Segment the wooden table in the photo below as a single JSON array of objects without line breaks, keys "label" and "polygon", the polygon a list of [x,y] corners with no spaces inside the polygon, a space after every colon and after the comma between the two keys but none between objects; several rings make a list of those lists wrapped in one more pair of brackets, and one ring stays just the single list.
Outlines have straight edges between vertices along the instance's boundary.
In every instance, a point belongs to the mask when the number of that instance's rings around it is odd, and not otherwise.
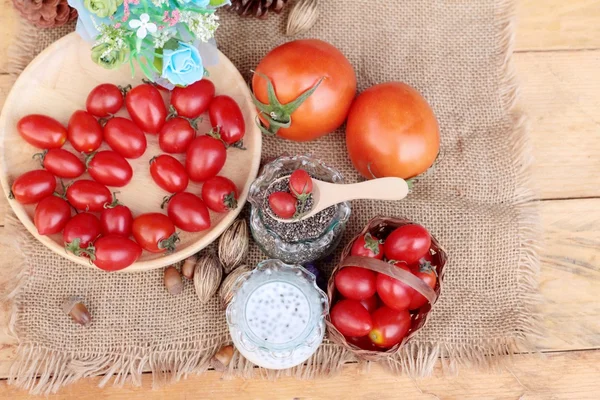
[{"label": "wooden table", "polygon": [[[540,291],[545,301],[542,307],[547,337],[540,342],[541,356],[516,356],[509,371],[484,372],[463,368],[457,376],[442,376],[438,370],[433,378],[415,380],[389,375],[376,366],[364,373],[355,365],[347,366],[341,376],[327,380],[301,381],[288,378],[273,382],[258,380],[221,380],[219,373],[211,372],[156,390],[151,390],[151,376],[145,374],[143,388],[97,388],[98,379],[86,379],[61,390],[60,396],[84,399],[105,397],[129,399],[138,398],[286,398],[363,399],[422,398],[509,398],[513,399],[600,398],[600,214],[600,0],[519,0],[517,37],[514,63],[521,82],[522,104],[529,114],[535,161],[533,173],[539,196],[545,243],[541,251]],[[7,47],[15,33],[16,23],[10,0],[0,0],[0,72],[5,72]],[[0,378],[5,378],[16,348],[16,342],[5,333],[0,333]],[[0,264],[15,261],[2,227],[8,207],[4,196],[0,196]],[[22,399],[28,395],[0,381],[0,398]],[[0,98],[2,102],[14,81],[8,74],[0,74]],[[0,326],[7,326],[8,305],[0,302]]]}]

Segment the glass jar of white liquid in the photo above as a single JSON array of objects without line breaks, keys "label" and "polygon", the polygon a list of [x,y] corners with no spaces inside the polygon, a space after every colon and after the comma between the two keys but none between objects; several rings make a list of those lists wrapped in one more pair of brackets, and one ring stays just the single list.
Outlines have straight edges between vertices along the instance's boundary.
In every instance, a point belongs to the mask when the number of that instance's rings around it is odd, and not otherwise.
[{"label": "glass jar of white liquid", "polygon": [[321,343],[325,332],[325,324],[324,320],[329,308],[326,294],[317,287],[314,275],[299,266],[289,265],[277,260],[267,260],[260,263],[256,269],[239,278],[236,284],[237,290],[226,311],[227,320],[231,336],[235,346],[241,354],[256,365],[271,369],[285,369],[301,364],[313,354]]}]

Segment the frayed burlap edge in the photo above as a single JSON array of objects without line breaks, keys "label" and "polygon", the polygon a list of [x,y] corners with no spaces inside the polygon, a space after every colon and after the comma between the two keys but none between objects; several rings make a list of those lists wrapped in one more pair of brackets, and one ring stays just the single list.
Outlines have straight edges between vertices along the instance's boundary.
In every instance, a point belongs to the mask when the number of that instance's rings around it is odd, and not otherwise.
[{"label": "frayed burlap edge", "polygon": [[[518,300],[521,307],[517,311],[521,324],[511,338],[492,338],[469,344],[423,342],[416,340],[407,344],[398,355],[381,363],[394,373],[405,373],[412,377],[430,376],[439,358],[444,371],[455,372],[459,366],[483,368],[499,368],[507,366],[513,355],[525,352],[536,352],[535,340],[542,337],[542,324],[538,306],[541,300],[538,291],[539,260],[537,256],[541,231],[530,171],[532,160],[526,118],[519,105],[519,89],[511,59],[515,40],[515,5],[513,0],[504,0],[497,3],[496,19],[498,27],[501,59],[499,79],[502,83],[502,97],[504,109],[508,111],[511,119],[510,136],[513,152],[513,165],[517,178],[516,199],[518,232],[521,244],[518,269],[520,290]],[[148,369],[152,372],[154,385],[177,380],[191,373],[201,373],[209,367],[210,360],[221,344],[209,343],[199,348],[197,343],[190,343],[155,349],[130,349],[124,353],[116,348],[113,354],[71,354],[27,343],[20,343],[15,361],[11,368],[9,382],[36,394],[56,392],[61,386],[85,377],[104,375],[99,386],[103,386],[115,375],[114,384],[121,386],[129,375],[135,385],[141,385],[141,374]],[[346,349],[327,343],[322,345],[306,364],[286,370],[273,371],[257,368],[236,352],[230,365],[224,373],[224,378],[241,377],[259,377],[273,379],[283,376],[292,376],[302,379],[338,374],[345,363],[356,361],[356,357]],[[21,22],[18,41],[9,47],[9,74],[18,75],[31,60],[38,37],[37,29]],[[26,263],[14,266],[13,274],[15,285],[10,296],[13,300],[20,287],[26,282],[28,271]],[[13,333],[17,322],[19,303],[14,300],[9,327]],[[29,240],[22,240],[18,245],[26,255]]]}]

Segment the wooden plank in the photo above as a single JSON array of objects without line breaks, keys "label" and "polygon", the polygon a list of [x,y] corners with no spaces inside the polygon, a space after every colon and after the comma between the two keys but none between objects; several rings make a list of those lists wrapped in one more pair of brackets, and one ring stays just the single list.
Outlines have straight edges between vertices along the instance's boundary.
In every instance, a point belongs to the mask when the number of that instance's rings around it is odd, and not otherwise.
[{"label": "wooden plank", "polygon": [[600,48],[600,3],[596,0],[517,0],[517,22],[516,51],[543,50],[582,49]]},{"label": "wooden plank", "polygon": [[[142,387],[134,387],[129,383],[123,388],[108,386],[102,389],[97,386],[100,378],[86,379],[64,388],[59,392],[61,398],[82,400],[103,398],[120,399],[163,399],[184,398],[239,399],[243,398],[260,399],[396,399],[400,398],[417,399],[495,399],[501,398],[524,399],[597,399],[600,388],[600,350],[551,354],[541,359],[533,355],[516,357],[509,371],[495,372],[484,372],[473,369],[465,369],[457,376],[445,376],[438,368],[432,378],[413,380],[406,376],[393,376],[378,366],[371,366],[370,371],[365,374],[358,365],[347,366],[339,376],[312,380],[300,380],[288,377],[278,380],[276,384],[267,380],[222,379],[221,374],[213,371],[152,390],[152,377],[148,373],[143,376]],[[0,396],[16,400],[29,398],[27,392],[16,389],[3,381],[0,385]]]},{"label": "wooden plank", "polygon": [[[539,204],[544,230],[544,247],[541,251],[541,262],[540,290],[544,300],[541,309],[543,316],[546,337],[537,343],[540,350],[553,351],[600,348],[600,304],[597,300],[597,295],[600,291],[600,206],[600,199],[543,201]],[[16,343],[11,337],[0,331],[0,377],[7,376],[9,363],[14,356]],[[0,229],[0,271],[4,270],[17,261],[7,236]],[[0,326],[6,326],[8,320],[6,304],[0,311]],[[0,287],[2,283],[0,274]]]},{"label": "wooden plank", "polygon": [[514,58],[518,77],[521,84],[522,105],[529,118],[534,157],[533,178],[542,199],[567,198],[600,196],[600,156],[600,73],[600,50],[580,52],[531,53],[516,54]]},{"label": "wooden plank", "polygon": [[7,72],[7,55],[9,46],[16,34],[19,21],[17,17],[17,13],[13,6],[12,0],[0,0],[1,7],[0,18],[0,73],[4,73]]}]

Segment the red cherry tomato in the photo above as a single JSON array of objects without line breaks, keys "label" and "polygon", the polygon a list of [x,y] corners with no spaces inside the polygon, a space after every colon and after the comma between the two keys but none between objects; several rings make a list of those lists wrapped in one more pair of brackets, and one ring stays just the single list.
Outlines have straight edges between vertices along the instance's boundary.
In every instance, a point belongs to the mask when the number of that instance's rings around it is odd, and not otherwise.
[{"label": "red cherry tomato", "polygon": [[65,200],[57,196],[51,195],[41,200],[35,208],[34,219],[34,223],[40,235],[48,235],[60,232],[68,221],[71,216],[71,207]]},{"label": "red cherry tomato", "polygon": [[351,249],[351,256],[360,256],[374,258],[382,260],[384,253],[384,247],[382,243],[375,237],[370,234],[369,232],[355,240]]},{"label": "red cherry tomato", "polygon": [[215,93],[215,87],[213,83],[207,79],[203,79],[185,87],[175,87],[171,94],[171,103],[179,116],[187,118],[196,118],[206,111]]},{"label": "red cherry tomato", "polygon": [[346,299],[338,302],[332,308],[330,313],[331,321],[338,331],[345,336],[356,336],[358,337],[366,335],[370,332],[373,327],[370,314],[358,301]]},{"label": "red cherry tomato", "polygon": [[364,306],[366,310],[370,313],[374,312],[380,306],[380,302],[378,296],[374,295],[370,297],[359,301]]},{"label": "red cherry tomato", "polygon": [[42,149],[59,148],[64,144],[67,139],[67,131],[61,123],[54,119],[45,115],[34,114],[23,117],[19,120],[17,124],[18,131],[25,141],[34,146]]},{"label": "red cherry tomato", "polygon": [[136,159],[143,155],[147,147],[147,141],[144,132],[134,123],[129,119],[118,117],[114,117],[108,121],[104,127],[104,139],[111,148],[125,158]]},{"label": "red cherry tomato", "polygon": [[109,186],[121,187],[127,185],[130,181],[133,175],[133,171],[131,166],[123,156],[114,151],[101,151],[92,154],[91,153],[86,162],[90,176],[99,183]]},{"label": "red cherry tomato", "polygon": [[225,145],[221,141],[208,136],[204,135],[196,138],[189,145],[186,155],[186,168],[189,177],[192,181],[203,182],[212,177],[216,176],[223,167],[225,163],[227,156]]},{"label": "red cherry tomato", "polygon": [[287,192],[275,192],[270,194],[268,199],[269,205],[274,214],[280,218],[285,219],[290,219],[296,214],[297,206],[297,199],[291,194]]},{"label": "red cherry tomato", "polygon": [[172,196],[168,201],[167,213],[172,222],[182,230],[190,232],[198,232],[210,228],[211,223],[208,209],[202,200],[197,196],[188,192],[180,192]]},{"label": "red cherry tomato", "polygon": [[184,153],[187,149],[192,141],[195,137],[196,133],[190,122],[183,118],[175,117],[176,118],[169,119],[163,126],[159,134],[159,145],[162,151],[169,153]]},{"label": "red cherry tomato", "polygon": [[55,191],[56,185],[56,178],[49,172],[45,170],[34,170],[25,173],[18,177],[14,182],[11,189],[11,196],[21,204],[31,204],[36,203],[46,197],[50,196]]},{"label": "red cherry tomato", "polygon": [[141,215],[134,219],[132,227],[133,236],[139,245],[144,249],[153,253],[173,252],[179,239],[173,223],[166,215],[158,213],[149,213]]},{"label": "red cherry tomato", "polygon": [[358,337],[346,337],[347,342],[352,344],[362,349],[367,350],[376,351],[380,351],[381,349],[374,344],[370,339],[368,335],[364,336]]},{"label": "red cherry tomato", "polygon": [[366,299],[372,296],[376,293],[376,273],[368,269],[357,267],[345,267],[336,274],[334,279],[336,288],[342,296],[349,299],[358,300]]},{"label": "red cherry tomato", "polygon": [[189,179],[185,169],[179,161],[173,157],[168,155],[161,155],[150,159],[150,172],[153,179],[159,187],[168,192],[174,193],[183,191],[188,187]]},{"label": "red cherry tomato", "polygon": [[403,261],[409,264],[415,264],[429,251],[431,244],[431,238],[429,233],[423,226],[415,224],[408,224],[400,227],[394,230],[387,238],[384,245],[384,252],[387,259],[397,261]]},{"label": "red cherry tomato", "polygon": [[138,244],[127,238],[115,235],[109,235],[97,239],[94,244],[94,263],[97,267],[106,271],[115,271],[123,269],[131,265],[140,257],[142,250]]},{"label": "red cherry tomato", "polygon": [[100,222],[96,216],[90,213],[84,212],[76,215],[68,221],[63,230],[63,241],[65,245],[65,250],[73,253],[78,256],[88,256],[85,250],[101,235],[101,227]]},{"label": "red cherry tomato", "polygon": [[204,183],[202,189],[202,197],[208,207],[213,211],[222,213],[237,208],[238,191],[234,183],[227,178],[220,176],[216,176],[211,178]]},{"label": "red cherry tomato", "polygon": [[80,152],[89,153],[98,149],[102,143],[103,137],[103,133],[102,128],[94,116],[85,111],[79,110],[73,113],[69,121],[68,128],[68,139],[74,149]]},{"label": "red cherry tomato", "polygon": [[130,236],[132,231],[133,217],[130,209],[119,202],[113,194],[113,201],[111,204],[107,204],[101,214],[100,219],[102,234],[105,236],[112,234],[126,237]]},{"label": "red cherry tomato", "polygon": [[[433,268],[429,262],[426,261],[417,265],[410,267],[411,272],[416,276],[425,282],[431,289],[435,288],[437,281],[437,276],[434,267]],[[414,310],[418,309],[424,305],[428,303],[427,299],[419,293],[415,291],[415,293],[411,300],[409,307],[410,310]]]},{"label": "red cherry tomato", "polygon": [[[382,302],[389,307],[398,310],[404,310],[408,309],[412,299],[416,292],[413,288],[396,279],[384,274],[378,273],[376,280],[376,284],[377,292]],[[397,267],[410,272],[410,270],[406,265],[396,264]]]},{"label": "red cherry tomato", "polygon": [[143,131],[153,134],[158,134],[160,130],[165,122],[167,115],[167,111],[162,97],[157,88],[149,84],[142,84],[131,89],[127,94],[125,98],[125,104],[131,118]]},{"label": "red cherry tomato", "polygon": [[104,209],[104,205],[111,202],[111,193],[105,185],[92,180],[78,180],[71,184],[66,191],[66,196],[70,204],[79,210],[86,210],[94,212],[99,212]]},{"label": "red cherry tomato", "polygon": [[304,170],[298,169],[291,174],[289,181],[290,192],[296,197],[301,200],[307,198],[312,192],[313,188],[313,184],[312,179],[308,173]]},{"label": "red cherry tomato", "polygon": [[74,154],[64,149],[51,149],[33,156],[35,157],[39,155],[43,166],[47,171],[60,178],[77,178],[85,172],[85,167],[82,161]]},{"label": "red cherry tomato", "polygon": [[399,311],[384,306],[375,311],[371,316],[373,324],[373,328],[369,333],[369,337],[374,344],[383,348],[389,348],[401,342],[402,340],[407,334],[411,326],[411,318],[409,312],[405,310]]},{"label": "red cherry tomato", "polygon": [[95,87],[89,94],[86,101],[86,108],[88,112],[97,117],[106,117],[119,111],[123,105],[123,93],[119,87],[113,84],[105,83],[106,84],[101,84]]},{"label": "red cherry tomato", "polygon": [[239,142],[243,139],[245,132],[245,124],[243,115],[239,106],[231,97],[223,95],[215,97],[210,104],[209,109],[209,114],[211,125],[216,130],[215,134],[228,145],[233,145]]}]

